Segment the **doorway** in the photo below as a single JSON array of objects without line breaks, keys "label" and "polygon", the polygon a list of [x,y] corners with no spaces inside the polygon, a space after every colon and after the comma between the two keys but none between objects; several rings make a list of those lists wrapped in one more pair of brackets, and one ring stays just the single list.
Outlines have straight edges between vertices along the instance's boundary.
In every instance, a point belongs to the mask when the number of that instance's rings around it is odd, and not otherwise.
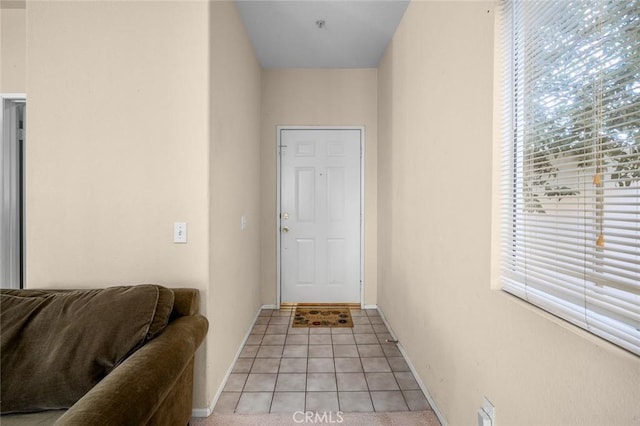
[{"label": "doorway", "polygon": [[278,261],[279,303],[362,303],[363,167],[363,128],[278,127]]},{"label": "doorway", "polygon": [[24,151],[26,120],[26,97],[22,94],[1,94],[0,129],[2,143],[0,149],[0,283],[1,287],[18,289],[23,287],[24,277],[24,176]]}]

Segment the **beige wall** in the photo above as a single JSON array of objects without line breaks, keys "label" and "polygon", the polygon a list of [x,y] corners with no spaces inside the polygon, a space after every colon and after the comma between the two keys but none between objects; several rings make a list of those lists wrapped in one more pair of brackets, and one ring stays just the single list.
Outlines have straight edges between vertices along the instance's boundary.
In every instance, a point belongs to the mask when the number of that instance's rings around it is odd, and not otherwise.
[{"label": "beige wall", "polygon": [[[210,94],[211,116],[211,144],[209,156],[210,172],[210,260],[211,290],[208,295],[208,316],[212,326],[207,347],[208,355],[207,382],[214,393],[218,390],[261,304],[259,266],[260,184],[260,68],[233,2],[212,2],[211,7],[211,89]],[[243,214],[247,220],[247,227],[243,232],[240,225]],[[215,394],[209,396],[210,403]]]},{"label": "beige wall", "polygon": [[279,70],[264,70],[262,76],[262,116],[261,135],[262,139],[261,202],[262,222],[261,255],[262,303],[267,304],[277,304],[276,264],[276,211],[276,126],[281,125],[322,126],[365,126],[365,207],[364,300],[365,304],[375,304],[377,300],[377,96],[377,71],[373,69],[283,69]]},{"label": "beige wall", "polygon": [[527,306],[500,291],[490,289],[491,274],[492,166],[493,25],[495,10],[492,2],[412,2],[379,68],[379,286],[378,303],[444,416],[452,426],[476,424],[476,413],[485,394],[496,406],[497,422],[502,425],[628,425],[640,422],[640,358]]},{"label": "beige wall", "polygon": [[[210,333],[197,358],[194,408],[208,409],[259,306],[259,143],[260,71],[233,2],[158,2],[30,2],[27,9],[29,69],[27,73],[29,119],[27,157],[27,287],[88,287],[155,282],[170,286],[199,288],[202,296],[202,311],[211,321]],[[188,221],[189,244],[173,244],[173,222]],[[249,220],[248,230],[240,232],[240,217],[243,213]]]},{"label": "beige wall", "polygon": [[17,1],[2,1],[0,4],[0,93],[24,93],[26,90],[26,13],[24,0]]},{"label": "beige wall", "polygon": [[[206,288],[208,280],[208,94],[207,8],[204,2],[30,2],[28,9],[28,105],[29,119],[27,153],[27,278],[29,286],[68,286],[75,287],[156,281],[168,284]],[[173,224],[176,220],[189,223],[189,244],[172,244]]]},{"label": "beige wall", "polygon": [[[154,282],[169,286],[198,287],[206,296],[209,284],[208,159],[208,20],[206,2],[30,2],[27,9],[28,29],[28,70],[27,213],[27,287],[89,287]],[[189,222],[189,244],[173,244],[173,223],[177,221]],[[204,383],[198,383],[195,401],[202,404],[207,394]],[[203,301],[202,312],[207,313],[207,305]]]}]

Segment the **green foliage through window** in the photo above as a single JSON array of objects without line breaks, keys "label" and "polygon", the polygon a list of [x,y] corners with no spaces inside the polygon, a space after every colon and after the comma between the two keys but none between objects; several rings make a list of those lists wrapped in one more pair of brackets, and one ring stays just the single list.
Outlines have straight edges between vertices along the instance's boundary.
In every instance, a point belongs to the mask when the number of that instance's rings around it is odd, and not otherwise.
[{"label": "green foliage through window", "polygon": [[[581,194],[580,188],[575,185],[555,184],[562,163],[570,159],[579,168],[592,168],[619,187],[627,187],[640,180],[640,2],[622,0],[556,1],[556,15],[531,31],[531,36],[536,38],[538,49],[534,55],[523,54],[514,71],[517,77],[534,69],[537,77],[528,80],[523,92],[522,110],[515,124],[524,128],[523,136],[526,142],[524,157],[531,175],[527,180],[527,210],[543,212],[543,199],[560,199]],[[579,24],[566,28],[567,14],[573,15],[570,22]],[[609,13],[612,5],[616,8],[614,18]]]}]

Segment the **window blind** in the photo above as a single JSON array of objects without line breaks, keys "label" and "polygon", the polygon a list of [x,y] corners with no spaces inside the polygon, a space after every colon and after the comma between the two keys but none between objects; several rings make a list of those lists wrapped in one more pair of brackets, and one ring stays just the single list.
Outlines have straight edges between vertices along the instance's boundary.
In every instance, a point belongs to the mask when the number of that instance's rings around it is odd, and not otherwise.
[{"label": "window blind", "polygon": [[531,1],[504,0],[500,5],[502,46],[504,66],[501,70],[503,99],[501,170],[501,274],[503,289],[640,356],[640,0],[567,0]]}]

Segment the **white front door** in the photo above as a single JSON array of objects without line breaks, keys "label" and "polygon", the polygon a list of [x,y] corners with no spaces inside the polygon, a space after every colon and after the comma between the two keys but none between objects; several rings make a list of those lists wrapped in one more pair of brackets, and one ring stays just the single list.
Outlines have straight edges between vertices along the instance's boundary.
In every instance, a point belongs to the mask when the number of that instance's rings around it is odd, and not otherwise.
[{"label": "white front door", "polygon": [[361,141],[362,131],[358,129],[280,129],[280,185],[280,257],[281,303],[361,303]]}]

